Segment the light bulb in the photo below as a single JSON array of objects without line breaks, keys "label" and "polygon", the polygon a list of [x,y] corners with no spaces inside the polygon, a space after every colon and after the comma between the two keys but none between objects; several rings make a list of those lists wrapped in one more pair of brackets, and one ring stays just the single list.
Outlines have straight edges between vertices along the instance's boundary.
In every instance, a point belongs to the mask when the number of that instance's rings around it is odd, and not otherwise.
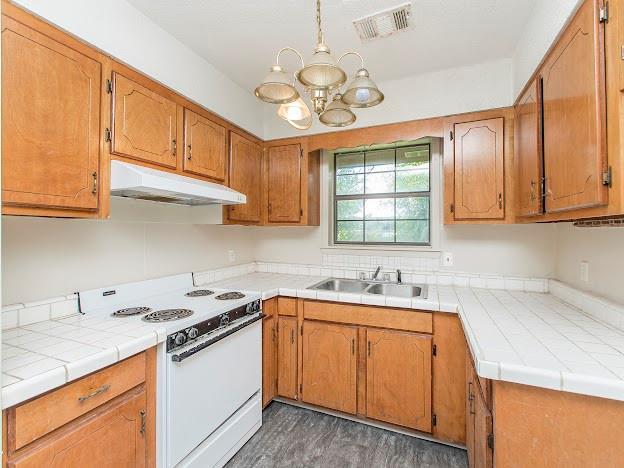
[{"label": "light bulb", "polygon": [[355,93],[356,101],[361,103],[366,102],[370,99],[370,90],[366,88],[358,88]]},{"label": "light bulb", "polygon": [[286,116],[288,120],[294,120],[296,121],[301,120],[305,117],[302,108],[298,106],[288,106],[286,112]]}]

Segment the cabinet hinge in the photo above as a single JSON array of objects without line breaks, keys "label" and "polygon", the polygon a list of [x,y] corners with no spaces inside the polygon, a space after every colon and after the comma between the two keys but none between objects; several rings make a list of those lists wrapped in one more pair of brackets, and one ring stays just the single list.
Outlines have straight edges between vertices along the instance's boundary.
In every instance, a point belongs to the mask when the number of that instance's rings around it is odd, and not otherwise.
[{"label": "cabinet hinge", "polygon": [[437,425],[437,415],[435,414],[433,414],[432,419],[432,425],[435,426]]},{"label": "cabinet hinge", "polygon": [[454,139],[454,132],[452,131],[450,131],[450,140],[453,141]]},{"label": "cabinet hinge", "polygon": [[109,94],[111,94],[113,90],[113,85],[111,80],[109,79],[107,79],[106,82],[106,92]]},{"label": "cabinet hinge", "polygon": [[546,179],[547,178],[543,177],[541,179],[541,195],[542,199],[545,199],[547,195],[546,192]]},{"label": "cabinet hinge", "polygon": [[303,323],[300,328],[300,333],[302,337],[303,335]]},{"label": "cabinet hinge", "polygon": [[612,187],[612,168],[613,167],[609,166],[606,171],[603,172],[602,177],[602,183],[603,185],[608,187]]},{"label": "cabinet hinge", "polygon": [[607,23],[609,19],[609,5],[608,1],[605,1],[604,5],[600,8],[599,13],[599,19],[600,23]]},{"label": "cabinet hinge", "polygon": [[303,158],[303,150],[304,149],[300,148],[300,158]]},{"label": "cabinet hinge", "polygon": [[304,385],[300,384],[299,389],[300,395],[302,392],[302,390],[303,386]]},{"label": "cabinet hinge", "polygon": [[300,209],[300,215],[302,218],[303,214],[303,209]]},{"label": "cabinet hinge", "polygon": [[454,204],[451,203],[449,207],[450,211],[450,213],[454,213]]},{"label": "cabinet hinge", "polygon": [[434,344],[432,348],[432,354],[433,356],[437,356],[437,345]]},{"label": "cabinet hinge", "polygon": [[487,444],[489,448],[493,450],[494,448],[494,435],[493,433],[489,433],[487,437]]},{"label": "cabinet hinge", "polygon": [[111,140],[111,132],[109,128],[105,128],[104,134],[104,138],[105,142],[110,142]]}]

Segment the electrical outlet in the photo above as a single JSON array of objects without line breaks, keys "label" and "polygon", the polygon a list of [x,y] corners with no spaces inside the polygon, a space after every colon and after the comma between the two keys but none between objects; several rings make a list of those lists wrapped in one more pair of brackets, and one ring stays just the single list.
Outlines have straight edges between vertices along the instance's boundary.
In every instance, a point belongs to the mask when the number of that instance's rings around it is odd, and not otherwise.
[{"label": "electrical outlet", "polygon": [[588,283],[589,281],[589,262],[585,261],[581,261],[580,266],[580,278],[582,282]]},{"label": "electrical outlet", "polygon": [[446,267],[454,266],[453,265],[453,254],[450,252],[444,252],[443,254],[442,261],[442,265]]},{"label": "electrical outlet", "polygon": [[229,250],[228,253],[228,258],[230,263],[232,263],[236,261],[236,254],[234,250]]}]

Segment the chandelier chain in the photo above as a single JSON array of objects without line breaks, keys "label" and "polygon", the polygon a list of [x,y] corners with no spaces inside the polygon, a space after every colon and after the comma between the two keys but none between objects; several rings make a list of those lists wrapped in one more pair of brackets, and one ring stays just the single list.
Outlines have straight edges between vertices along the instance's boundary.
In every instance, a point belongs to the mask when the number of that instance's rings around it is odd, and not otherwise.
[{"label": "chandelier chain", "polygon": [[321,1],[317,0],[316,14],[317,26],[317,42],[320,44],[324,42],[323,33],[322,34],[321,15]]}]

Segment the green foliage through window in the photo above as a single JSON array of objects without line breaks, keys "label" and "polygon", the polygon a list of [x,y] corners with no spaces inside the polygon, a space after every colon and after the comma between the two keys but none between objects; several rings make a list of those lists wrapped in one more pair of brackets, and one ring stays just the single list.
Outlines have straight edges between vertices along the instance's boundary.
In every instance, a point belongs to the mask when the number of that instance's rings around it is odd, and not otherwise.
[{"label": "green foliage through window", "polygon": [[399,244],[430,245],[430,148],[427,143],[413,146],[357,152],[335,153],[335,229],[334,242],[340,244]]}]

